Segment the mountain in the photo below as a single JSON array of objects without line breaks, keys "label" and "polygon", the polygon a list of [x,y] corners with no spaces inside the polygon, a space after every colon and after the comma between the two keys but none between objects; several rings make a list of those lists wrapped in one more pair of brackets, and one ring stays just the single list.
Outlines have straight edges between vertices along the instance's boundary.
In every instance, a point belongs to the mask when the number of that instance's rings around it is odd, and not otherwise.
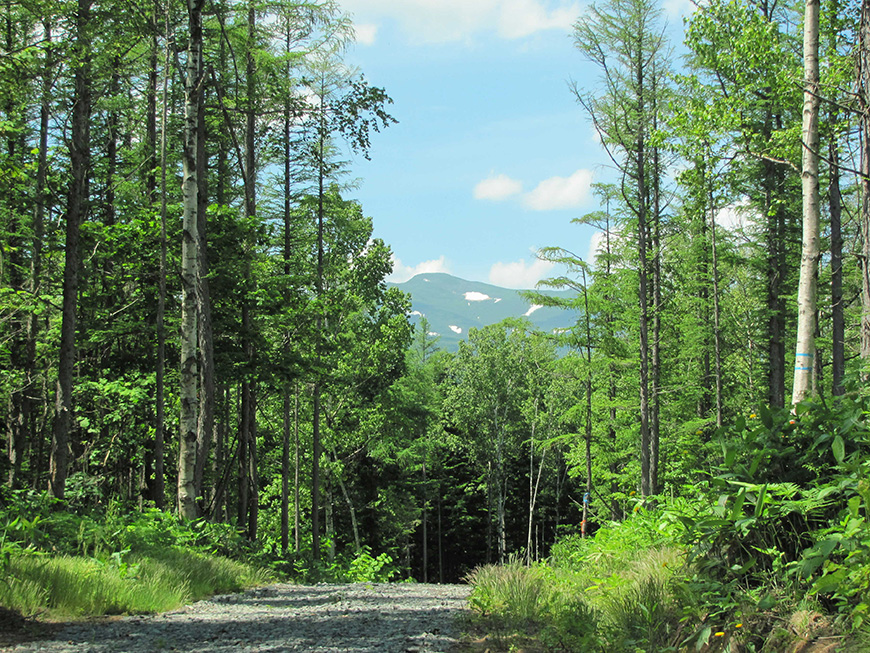
[{"label": "mountain", "polygon": [[[488,284],[464,280],[444,273],[424,273],[416,276],[404,283],[390,284],[412,295],[412,316],[418,323],[421,316],[425,316],[429,323],[430,332],[440,336],[439,346],[454,352],[458,347],[458,342],[466,338],[470,327],[478,328],[499,322],[507,317],[525,317],[538,328],[547,332],[572,327],[580,315],[575,311],[533,305],[521,295],[522,291],[503,288]],[[571,291],[542,291],[548,295],[570,297],[575,294]]]}]

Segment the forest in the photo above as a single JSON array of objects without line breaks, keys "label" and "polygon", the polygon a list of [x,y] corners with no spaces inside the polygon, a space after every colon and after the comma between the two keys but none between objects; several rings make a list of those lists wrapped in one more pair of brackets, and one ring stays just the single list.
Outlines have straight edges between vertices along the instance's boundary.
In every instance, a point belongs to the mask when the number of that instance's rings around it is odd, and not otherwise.
[{"label": "forest", "polygon": [[[870,609],[870,477],[867,381],[870,351],[870,1],[708,0],[687,18],[682,45],[665,40],[661,7],[653,0],[602,0],[577,17],[573,43],[600,76],[571,86],[579,112],[590,118],[616,174],[594,188],[600,209],[576,219],[600,232],[596,259],[585,262],[561,242],[538,253],[568,271],[541,286],[574,290],[570,301],[529,291],[530,303],[564,305],[582,316],[569,331],[543,334],[517,319],[471,331],[456,353],[442,351],[424,323],[412,326],[410,298],[386,283],[393,257],[348,184],[348,153],[368,158],[372,139],[394,123],[389,95],[343,61],[354,34],[351,20],[334,0],[264,1],[11,0],[0,8],[0,357],[4,454],[0,459],[0,569],[37,552],[122,556],[143,533],[183,531],[189,539],[292,575],[316,578],[369,565],[385,578],[478,583],[473,605],[488,616],[511,607],[487,593],[487,565],[530,570],[523,583],[607,557],[614,566],[583,588],[595,610],[595,593],[643,550],[680,550],[687,568],[655,583],[684,588],[679,615],[624,609],[647,617],[625,650],[669,650],[650,633],[694,650],[726,650],[730,636],[712,618],[772,620],[771,614],[811,604],[844,631],[860,630]],[[554,650],[596,650],[588,632],[559,631]],[[731,650],[783,650],[764,638],[734,635]]]}]

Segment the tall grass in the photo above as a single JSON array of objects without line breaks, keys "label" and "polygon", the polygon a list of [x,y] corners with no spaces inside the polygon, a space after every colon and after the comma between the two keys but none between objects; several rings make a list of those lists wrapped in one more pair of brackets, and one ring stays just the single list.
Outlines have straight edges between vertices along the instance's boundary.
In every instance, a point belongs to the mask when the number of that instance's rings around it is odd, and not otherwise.
[{"label": "tall grass", "polygon": [[596,614],[584,599],[570,576],[556,573],[550,568],[538,565],[526,567],[514,559],[502,566],[490,565],[477,568],[465,578],[473,587],[469,603],[470,608],[479,615],[478,626],[496,637],[501,647],[515,649],[533,641],[542,643],[552,650],[597,652],[601,647]]},{"label": "tall grass", "polygon": [[67,556],[19,555],[9,558],[5,579],[0,580],[0,604],[28,616],[44,613],[55,618],[132,613],[150,613],[170,610],[213,593],[234,591],[268,581],[266,574],[241,563],[218,557],[210,557],[190,551],[168,549],[153,557],[131,557],[129,561],[121,562],[119,557],[104,563],[92,558]]},{"label": "tall grass", "polygon": [[616,541],[604,538],[597,544],[579,542],[565,559],[551,560],[548,565],[526,567],[514,561],[502,566],[480,567],[466,578],[473,587],[469,605],[479,618],[478,625],[493,632],[527,639],[548,650],[567,651],[651,651],[662,652],[675,650],[680,638],[679,627],[682,614],[677,594],[684,567],[683,552],[675,548],[638,548],[617,545]]}]

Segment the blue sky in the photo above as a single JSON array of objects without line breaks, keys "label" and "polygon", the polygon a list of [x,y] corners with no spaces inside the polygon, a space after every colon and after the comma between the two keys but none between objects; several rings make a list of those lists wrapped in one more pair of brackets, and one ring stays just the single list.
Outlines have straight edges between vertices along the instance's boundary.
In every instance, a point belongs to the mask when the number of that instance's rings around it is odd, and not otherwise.
[{"label": "blue sky", "polygon": [[[543,246],[561,246],[587,258],[594,235],[593,228],[571,224],[571,220],[599,208],[589,189],[591,182],[613,178],[606,156],[595,138],[594,130],[568,88],[572,79],[582,86],[593,85],[597,75],[572,45],[571,27],[583,11],[583,4],[570,0],[339,0],[342,8],[353,16],[358,42],[348,52],[347,63],[358,66],[372,85],[384,87],[394,101],[390,111],[400,122],[374,137],[370,161],[354,159],[351,173],[362,182],[351,194],[362,203],[364,212],[373,217],[375,234],[392,247],[396,260],[393,281],[403,281],[417,273],[438,271],[511,288],[527,288],[559,271],[536,259],[535,252]],[[673,32],[678,33],[688,0],[668,0],[663,9]]]}]

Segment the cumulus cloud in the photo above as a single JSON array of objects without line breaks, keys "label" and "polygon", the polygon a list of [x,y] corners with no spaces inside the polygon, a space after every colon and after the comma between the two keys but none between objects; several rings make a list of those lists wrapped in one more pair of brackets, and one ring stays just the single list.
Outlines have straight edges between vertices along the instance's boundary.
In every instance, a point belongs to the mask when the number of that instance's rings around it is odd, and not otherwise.
[{"label": "cumulus cloud", "polygon": [[464,296],[467,301],[484,301],[489,300],[492,298],[486,294],[475,291],[469,291],[464,293]]},{"label": "cumulus cloud", "polygon": [[342,6],[348,11],[369,21],[380,19],[392,19],[398,22],[410,41],[434,43],[469,40],[478,33],[495,29],[499,36],[506,39],[517,39],[545,30],[557,29],[567,31],[582,12],[581,4],[575,0],[404,0],[342,0]]},{"label": "cumulus cloud", "polygon": [[479,199],[495,201],[501,201],[518,194],[522,191],[522,182],[511,178],[504,174],[494,175],[492,173],[490,177],[481,181],[474,187],[473,193],[474,199]]},{"label": "cumulus cloud", "polygon": [[529,289],[534,288],[538,281],[549,276],[556,264],[538,259],[529,264],[522,258],[518,261],[507,263],[498,262],[493,265],[489,273],[489,280],[492,284],[508,288],[519,289]]},{"label": "cumulus cloud", "polygon": [[668,18],[674,20],[681,19],[692,14],[697,5],[690,0],[664,0],[662,6]]},{"label": "cumulus cloud", "polygon": [[537,187],[525,196],[524,203],[530,209],[540,211],[573,208],[583,205],[589,198],[594,175],[591,170],[579,169],[569,177],[555,176],[540,182]]},{"label": "cumulus cloud", "polygon": [[552,29],[569,31],[580,14],[580,6],[577,2],[567,6],[560,6],[550,10],[545,3],[534,0],[507,0],[501,3],[501,12],[499,18],[499,34],[505,38],[512,39],[521,38],[537,32]]},{"label": "cumulus cloud", "polygon": [[408,266],[403,264],[401,260],[395,257],[393,259],[393,272],[387,277],[387,281],[395,283],[401,283],[406,281],[419,274],[430,273],[450,273],[450,265],[446,260],[445,256],[443,255],[436,259],[422,262],[414,266]]},{"label": "cumulus cloud", "polygon": [[374,44],[376,40],[378,28],[376,24],[367,23],[365,24],[356,24],[354,27],[356,39],[356,42],[360,44],[369,46]]},{"label": "cumulus cloud", "polygon": [[585,260],[590,265],[594,266],[596,263],[600,248],[604,245],[605,239],[605,233],[602,231],[595,231],[590,240],[588,252]]},{"label": "cumulus cloud", "polygon": [[753,210],[747,199],[742,199],[719,210],[715,217],[716,224],[730,231],[744,228],[749,220],[753,217]]}]

